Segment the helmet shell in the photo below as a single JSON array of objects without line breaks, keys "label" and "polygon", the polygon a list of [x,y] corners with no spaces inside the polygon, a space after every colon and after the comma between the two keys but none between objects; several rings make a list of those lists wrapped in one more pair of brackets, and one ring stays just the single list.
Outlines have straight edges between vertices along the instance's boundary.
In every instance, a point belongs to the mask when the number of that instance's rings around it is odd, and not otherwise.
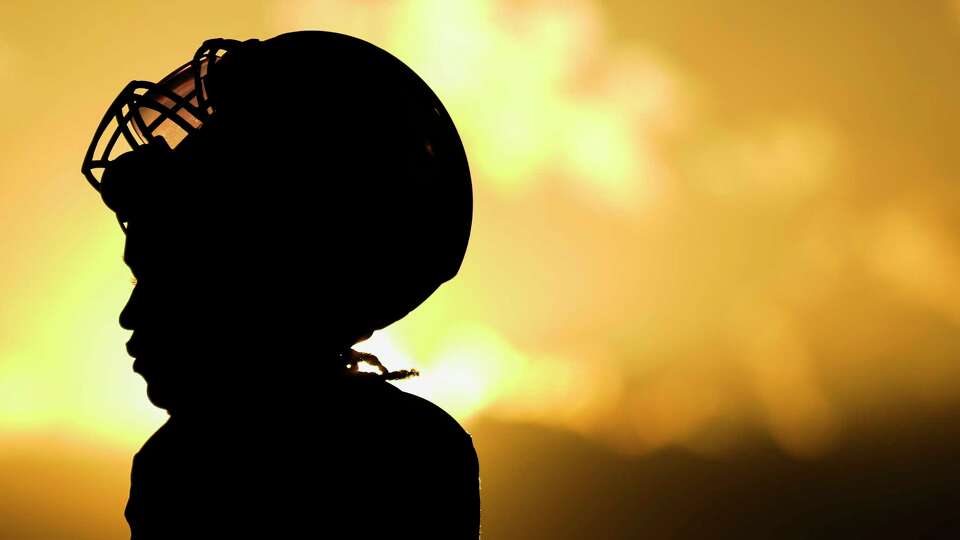
[{"label": "helmet shell", "polygon": [[226,52],[209,70],[205,86],[213,112],[206,124],[176,149],[209,180],[195,190],[210,207],[222,238],[240,233],[238,249],[298,261],[329,306],[337,309],[344,324],[363,335],[402,318],[460,270],[470,236],[473,206],[471,179],[465,151],[453,122],[437,95],[412,69],[384,50],[358,38],[332,32],[304,31],[280,35],[264,41],[250,40]]}]

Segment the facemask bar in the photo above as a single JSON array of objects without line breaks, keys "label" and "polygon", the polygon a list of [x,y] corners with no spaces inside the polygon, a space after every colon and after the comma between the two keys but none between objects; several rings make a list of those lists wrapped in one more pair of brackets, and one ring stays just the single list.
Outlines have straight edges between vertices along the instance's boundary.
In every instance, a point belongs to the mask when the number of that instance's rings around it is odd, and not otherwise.
[{"label": "facemask bar", "polygon": [[103,172],[117,156],[162,138],[170,148],[174,148],[185,138],[198,130],[214,111],[207,96],[206,79],[210,68],[228,51],[238,44],[237,40],[213,39],[203,43],[191,61],[181,66],[157,83],[145,81],[133,81],[124,88],[107,109],[86,152],[81,170],[90,184],[99,192]]}]

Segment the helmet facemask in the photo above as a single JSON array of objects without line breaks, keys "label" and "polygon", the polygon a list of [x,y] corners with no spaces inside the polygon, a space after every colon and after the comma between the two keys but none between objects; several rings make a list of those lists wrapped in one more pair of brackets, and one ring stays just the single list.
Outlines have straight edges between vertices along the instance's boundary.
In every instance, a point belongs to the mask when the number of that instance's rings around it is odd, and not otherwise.
[{"label": "helmet facemask", "polygon": [[[210,103],[206,83],[210,70],[224,54],[238,46],[238,40],[213,39],[205,42],[196,52],[192,60],[184,64],[156,83],[145,81],[131,81],[111,103],[98,126],[84,158],[81,170],[88,181],[101,195],[109,207],[116,212],[121,228],[125,231],[130,208],[129,194],[138,191],[129,182],[136,181],[137,171],[155,171],[159,160],[197,131],[209,120],[214,110]],[[124,163],[111,172],[110,167],[120,162]]]}]

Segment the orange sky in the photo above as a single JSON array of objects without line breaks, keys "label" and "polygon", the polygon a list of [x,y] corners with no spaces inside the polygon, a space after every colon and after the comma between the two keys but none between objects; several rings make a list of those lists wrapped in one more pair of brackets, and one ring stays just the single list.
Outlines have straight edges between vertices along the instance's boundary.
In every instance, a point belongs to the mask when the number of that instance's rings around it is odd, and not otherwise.
[{"label": "orange sky", "polygon": [[[417,367],[423,375],[400,386],[438,402],[467,425],[480,418],[528,422],[573,432],[629,456],[677,445],[707,456],[736,452],[740,428],[766,432],[785,454],[804,461],[824,458],[868,417],[900,417],[955,410],[959,405],[960,250],[956,143],[960,112],[960,10],[954,2],[839,2],[817,7],[782,1],[567,2],[463,0],[225,2],[99,2],[49,4],[16,0],[0,5],[0,247],[0,456],[26,446],[98,448],[109,455],[130,456],[165,417],[145,400],[143,381],[131,371],[117,317],[131,286],[121,259],[122,233],[78,171],[83,153],[104,108],[129,79],[158,79],[186,60],[205,37],[265,37],[304,27],[338,31],[369,39],[404,60],[436,90],[458,125],[473,170],[476,201],[474,232],[461,274],[414,313],[364,344],[392,368]],[[196,268],[197,280],[214,278],[212,269]]]}]

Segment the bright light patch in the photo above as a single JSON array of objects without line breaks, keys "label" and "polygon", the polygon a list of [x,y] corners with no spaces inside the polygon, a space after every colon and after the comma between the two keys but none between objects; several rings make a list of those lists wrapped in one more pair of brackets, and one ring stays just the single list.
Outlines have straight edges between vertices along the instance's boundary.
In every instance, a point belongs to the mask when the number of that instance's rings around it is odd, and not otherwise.
[{"label": "bright light patch", "polygon": [[949,316],[956,324],[960,324],[960,254],[950,239],[944,236],[921,212],[901,209],[890,209],[880,216],[873,234],[874,244],[869,252],[869,260],[878,273],[905,294],[921,300],[929,306]]},{"label": "bright light patch", "polygon": [[439,352],[421,371],[421,376],[397,382],[398,387],[431,400],[459,419],[466,419],[488,407],[505,393],[517,390],[510,385],[520,364],[516,361],[518,354],[513,348],[490,329],[477,326],[453,327],[445,338]]},{"label": "bright light patch", "polygon": [[[374,3],[296,2],[280,11],[279,21],[300,26],[311,23],[357,35],[388,49],[422,75],[443,100],[464,140],[476,181],[507,197],[527,196],[557,177],[571,178],[574,191],[587,193],[586,200],[603,208],[633,209],[656,192],[649,184],[661,180],[662,159],[646,141],[652,132],[661,129],[666,113],[652,111],[667,102],[674,117],[685,107],[677,97],[679,81],[663,64],[632,48],[627,55],[608,45],[598,5],[582,0],[560,4],[549,2],[514,3],[481,1],[409,0],[388,4]],[[600,85],[583,83],[595,79],[604,82]]]}]

